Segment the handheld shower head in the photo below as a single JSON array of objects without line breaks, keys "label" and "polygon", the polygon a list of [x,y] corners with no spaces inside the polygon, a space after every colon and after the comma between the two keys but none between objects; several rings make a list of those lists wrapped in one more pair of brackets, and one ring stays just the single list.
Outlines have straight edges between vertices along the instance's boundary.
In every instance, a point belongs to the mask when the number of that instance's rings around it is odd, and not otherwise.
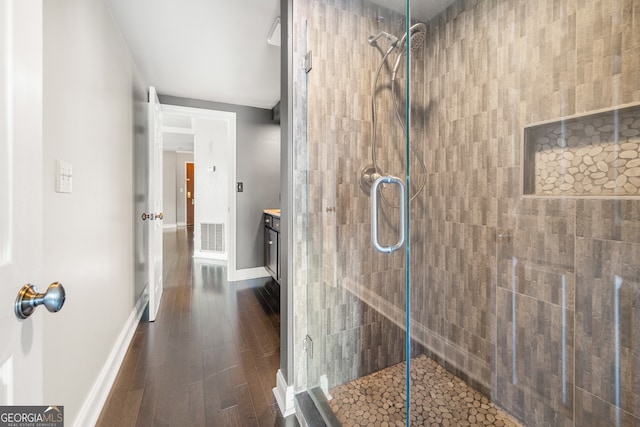
[{"label": "handheld shower head", "polygon": [[411,50],[415,51],[423,46],[426,38],[426,25],[423,23],[416,23],[409,28],[409,38],[406,32],[398,44],[400,51],[395,63],[392,74],[392,81],[394,81],[403,56],[406,52],[408,45]]},{"label": "handheld shower head", "polygon": [[411,50],[414,51],[420,48],[424,44],[426,36],[426,25],[420,22],[415,24],[410,27],[409,32],[409,37],[407,37],[407,33],[405,33],[400,41],[399,46],[402,50],[407,48],[407,43],[409,43]]},{"label": "handheld shower head", "polygon": [[[426,36],[426,25],[422,23],[416,23],[410,27],[400,40],[393,35],[383,31],[374,36],[368,36],[368,43],[380,50],[377,41],[380,37],[386,38],[390,43],[379,64],[373,80],[371,102],[371,154],[372,164],[361,169],[360,176],[360,186],[369,195],[373,182],[383,174],[376,157],[377,104],[378,82],[382,68],[390,69],[387,60],[393,51],[399,49],[391,77],[390,87],[393,109],[395,113],[395,117],[403,131],[405,138],[409,138],[408,128],[409,112],[404,119],[399,110],[396,89],[397,85],[395,79],[402,57],[406,54],[410,56],[406,49],[416,50],[424,44]],[[408,146],[415,156],[425,176],[427,172],[427,168],[420,154],[409,140]],[[426,177],[414,195],[409,198],[411,202],[423,191],[427,182]],[[383,193],[381,193],[383,199],[392,207],[396,208],[399,206],[393,206],[385,197]]]}]

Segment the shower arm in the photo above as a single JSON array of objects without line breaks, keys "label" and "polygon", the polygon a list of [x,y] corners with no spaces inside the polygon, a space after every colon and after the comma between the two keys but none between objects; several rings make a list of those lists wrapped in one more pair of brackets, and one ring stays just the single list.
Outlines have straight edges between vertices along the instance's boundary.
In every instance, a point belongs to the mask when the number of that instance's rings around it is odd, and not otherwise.
[{"label": "shower arm", "polygon": [[384,31],[381,31],[381,32],[374,36],[370,36],[368,39],[369,44],[372,45],[377,44],[377,40],[382,37],[386,38],[391,44],[392,48],[396,46],[398,42],[398,38],[395,36],[391,34]]}]

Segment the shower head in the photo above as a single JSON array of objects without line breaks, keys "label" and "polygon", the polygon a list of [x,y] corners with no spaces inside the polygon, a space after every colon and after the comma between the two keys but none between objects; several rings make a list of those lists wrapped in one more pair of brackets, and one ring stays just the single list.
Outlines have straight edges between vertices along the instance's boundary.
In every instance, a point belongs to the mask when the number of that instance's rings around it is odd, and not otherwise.
[{"label": "shower head", "polygon": [[416,23],[410,27],[409,31],[410,37],[408,38],[406,32],[403,36],[399,43],[399,47],[403,50],[407,48],[407,44],[408,42],[412,51],[419,49],[424,43],[426,36],[426,27],[424,23]]},{"label": "shower head", "polygon": [[398,47],[401,48],[395,63],[392,74],[392,81],[394,81],[403,56],[406,52],[407,48],[407,43],[412,51],[415,51],[420,48],[424,44],[426,37],[426,25],[423,23],[416,23],[409,28],[409,38],[406,32],[398,43]]},{"label": "shower head", "polygon": [[377,44],[377,40],[381,37],[383,37],[387,39],[391,44],[391,45],[395,47],[398,42],[398,38],[395,36],[386,32],[382,31],[381,32],[374,36],[369,36],[368,41],[369,44],[373,46],[373,45]]}]

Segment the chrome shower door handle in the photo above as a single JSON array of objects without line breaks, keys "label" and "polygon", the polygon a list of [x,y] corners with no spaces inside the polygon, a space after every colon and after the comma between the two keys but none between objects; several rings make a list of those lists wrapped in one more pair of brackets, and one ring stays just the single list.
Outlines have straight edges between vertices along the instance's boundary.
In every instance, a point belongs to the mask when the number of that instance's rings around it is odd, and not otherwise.
[{"label": "chrome shower door handle", "polygon": [[[399,249],[403,246],[405,239],[405,189],[403,181],[399,178],[391,176],[382,176],[375,181],[371,187],[372,235],[373,246],[380,252],[387,253],[391,253]],[[382,183],[390,184],[394,184],[398,186],[400,190],[400,236],[398,242],[392,246],[382,246],[378,240],[378,215],[377,211],[378,205],[378,188]]]}]

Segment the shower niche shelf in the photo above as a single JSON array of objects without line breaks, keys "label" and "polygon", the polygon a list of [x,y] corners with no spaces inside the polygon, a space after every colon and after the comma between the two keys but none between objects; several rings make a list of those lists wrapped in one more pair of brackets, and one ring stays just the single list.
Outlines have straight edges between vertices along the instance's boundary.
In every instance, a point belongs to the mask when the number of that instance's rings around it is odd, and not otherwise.
[{"label": "shower niche shelf", "polygon": [[640,197],[640,105],[632,105],[609,110],[529,126],[524,128],[523,167],[523,195],[528,196],[557,197]]}]

